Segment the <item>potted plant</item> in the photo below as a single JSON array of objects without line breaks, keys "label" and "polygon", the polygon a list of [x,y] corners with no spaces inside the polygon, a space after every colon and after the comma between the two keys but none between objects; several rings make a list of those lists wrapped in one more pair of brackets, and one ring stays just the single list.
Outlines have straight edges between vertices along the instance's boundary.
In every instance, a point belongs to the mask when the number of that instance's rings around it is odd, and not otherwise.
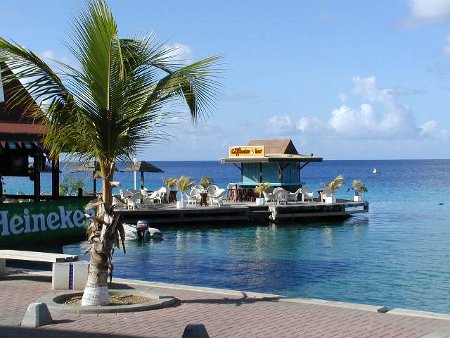
[{"label": "potted plant", "polygon": [[255,199],[256,203],[256,205],[264,205],[265,201],[263,194],[266,190],[267,191],[270,186],[270,184],[266,182],[260,182],[254,189],[255,193],[259,195],[259,196],[260,197]]},{"label": "potted plant", "polygon": [[362,180],[353,180],[352,185],[347,191],[353,190],[354,194],[354,201],[357,202],[361,202],[363,198],[362,194],[363,192],[367,192],[368,190],[361,181]]},{"label": "potted plant", "polygon": [[180,193],[180,201],[177,201],[177,209],[185,208],[187,203],[184,201],[184,197],[183,195],[186,191],[194,186],[194,184],[193,180],[189,177],[185,176],[182,176],[176,180],[176,184]]},{"label": "potted plant", "polygon": [[176,191],[177,179],[175,178],[168,178],[163,180],[167,188],[168,196],[167,196],[169,204],[171,202],[177,201],[176,200]]},{"label": "potted plant", "polygon": [[336,198],[335,194],[336,190],[343,186],[344,184],[343,179],[344,181],[344,176],[340,175],[334,179],[334,180],[329,183],[321,183],[324,188],[324,195],[325,193],[324,202],[327,203],[336,203]]},{"label": "potted plant", "polygon": [[199,184],[203,189],[203,190],[207,191],[205,190],[213,183],[213,179],[211,177],[205,176],[200,179]]}]

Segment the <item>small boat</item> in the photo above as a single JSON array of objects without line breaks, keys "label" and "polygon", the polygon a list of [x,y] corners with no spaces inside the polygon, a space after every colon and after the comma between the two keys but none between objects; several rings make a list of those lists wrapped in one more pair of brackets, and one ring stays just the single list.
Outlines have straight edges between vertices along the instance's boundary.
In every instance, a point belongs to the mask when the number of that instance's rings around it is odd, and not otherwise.
[{"label": "small boat", "polygon": [[138,240],[144,240],[155,239],[162,240],[163,236],[162,232],[156,228],[149,227],[149,222],[146,220],[139,220],[136,225],[124,223],[125,235],[125,239]]},{"label": "small boat", "polygon": [[375,174],[377,173],[377,169],[375,168],[373,168],[372,173]]}]

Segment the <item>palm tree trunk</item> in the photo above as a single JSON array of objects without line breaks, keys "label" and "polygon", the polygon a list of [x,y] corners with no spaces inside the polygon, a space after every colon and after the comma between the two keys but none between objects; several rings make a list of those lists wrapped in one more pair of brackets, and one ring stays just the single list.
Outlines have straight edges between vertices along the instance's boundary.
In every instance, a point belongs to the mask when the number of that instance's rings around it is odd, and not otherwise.
[{"label": "palm tree trunk", "polygon": [[91,249],[91,254],[88,278],[81,302],[82,306],[89,306],[108,305],[110,302],[108,287],[107,283],[109,260],[107,255],[102,250],[98,250],[102,243],[93,243]]},{"label": "palm tree trunk", "polygon": [[115,229],[113,229],[112,204],[112,188],[110,182],[112,181],[113,175],[110,170],[104,170],[109,165],[103,166],[100,164],[102,170],[103,180],[103,199],[104,204],[99,206],[97,210],[97,217],[93,219],[94,225],[93,232],[90,237],[91,243],[90,256],[90,265],[88,278],[82,299],[81,306],[89,306],[108,305],[110,302],[107,280],[111,269],[111,254],[115,239],[114,237]]}]

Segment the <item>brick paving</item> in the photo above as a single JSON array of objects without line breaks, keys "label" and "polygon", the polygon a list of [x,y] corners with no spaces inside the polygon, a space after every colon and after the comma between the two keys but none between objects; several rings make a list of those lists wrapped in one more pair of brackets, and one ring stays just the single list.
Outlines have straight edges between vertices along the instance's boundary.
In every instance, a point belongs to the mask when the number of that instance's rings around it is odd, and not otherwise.
[{"label": "brick paving", "polygon": [[50,277],[43,275],[24,272],[15,272],[0,281],[0,337],[176,337],[181,337],[185,326],[190,323],[204,323],[210,337],[403,337],[450,337],[450,320],[436,316],[403,315],[377,312],[369,307],[350,306],[304,300],[292,300],[269,296],[193,288],[152,283],[143,283],[135,284],[130,280],[126,285],[117,283],[116,287],[128,287],[165,295],[172,295],[180,300],[178,306],[163,309],[140,312],[111,314],[69,314],[52,311],[53,324],[34,329],[21,328],[20,323],[29,304],[45,294],[52,293]]}]

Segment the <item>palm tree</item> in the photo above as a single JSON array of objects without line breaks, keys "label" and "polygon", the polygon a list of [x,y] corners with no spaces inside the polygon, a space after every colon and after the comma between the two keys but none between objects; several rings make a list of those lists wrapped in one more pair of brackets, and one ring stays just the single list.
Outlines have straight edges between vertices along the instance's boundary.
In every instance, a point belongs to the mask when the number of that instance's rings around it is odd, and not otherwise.
[{"label": "palm tree", "polygon": [[[115,163],[119,160],[131,159],[136,152],[144,146],[161,139],[162,134],[158,131],[170,113],[171,104],[180,100],[186,103],[194,123],[211,108],[219,87],[216,76],[220,56],[214,56],[183,67],[174,60],[174,50],[156,42],[154,36],[130,39],[119,39],[117,25],[111,12],[104,0],[90,0],[73,23],[71,51],[80,65],[76,68],[60,63],[61,69],[59,74],[29,49],[0,38],[0,62],[5,62],[24,84],[27,90],[41,106],[35,117],[41,123],[46,123],[49,127],[43,143],[50,149],[50,156],[56,158],[62,152],[78,156],[81,160],[96,159],[100,166],[103,185],[102,198],[89,206],[97,206],[97,215],[92,217],[88,230],[88,236],[91,243],[90,271],[82,302],[83,305],[105,305],[109,303],[109,297],[107,281],[108,271],[112,271],[112,246],[119,246],[119,234],[123,234],[123,227],[119,219],[113,213],[111,184],[113,180]],[[12,98],[16,104],[28,102],[18,91]],[[8,82],[12,79],[2,75],[2,81]]]},{"label": "palm tree", "polygon": [[184,201],[184,197],[183,195],[186,191],[194,186],[194,182],[190,177],[184,176],[180,176],[182,177],[178,178],[176,182],[177,182],[178,191],[180,192],[180,200],[182,204]]},{"label": "palm tree", "polygon": [[334,180],[329,183],[322,183],[322,184],[327,192],[332,195],[333,195],[335,191],[344,185],[344,176],[342,175],[338,175]]}]

